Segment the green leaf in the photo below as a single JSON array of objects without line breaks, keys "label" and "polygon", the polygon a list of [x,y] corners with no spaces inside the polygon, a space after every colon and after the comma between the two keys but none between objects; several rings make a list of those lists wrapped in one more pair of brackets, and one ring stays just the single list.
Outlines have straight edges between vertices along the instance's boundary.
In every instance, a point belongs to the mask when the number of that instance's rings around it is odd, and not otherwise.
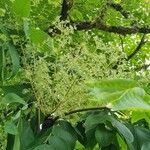
[{"label": "green leaf", "polygon": [[[51,136],[49,140],[49,144],[52,148],[53,147],[54,150],[71,150],[71,149],[69,146],[69,144],[67,143],[68,142],[63,139],[59,137],[53,136],[52,137]],[[72,150],[74,149],[75,148],[72,149]]]},{"label": "green leaf", "polygon": [[66,121],[61,120],[60,122],[59,120],[59,124],[61,127],[63,129],[71,134],[76,141],[77,139],[77,134],[74,127],[71,125],[72,124]]},{"label": "green leaf", "polygon": [[94,129],[91,129],[87,131],[86,132],[86,141],[85,145],[86,149],[90,150],[94,150],[93,149],[95,146],[97,142],[96,141],[95,136],[95,132],[96,128],[92,128]]},{"label": "green leaf", "polygon": [[145,119],[147,123],[149,123],[150,125],[150,116],[148,112],[138,111],[140,112],[136,111],[134,112],[132,112],[131,121],[133,123],[134,123],[142,119]]},{"label": "green leaf", "polygon": [[45,144],[41,144],[43,145],[40,145],[33,149],[34,150],[56,150],[50,146],[51,145]]},{"label": "green leaf", "polygon": [[16,125],[11,121],[7,121],[9,122],[6,122],[4,127],[5,131],[6,132],[10,134],[16,135],[17,133],[18,135],[18,130]]},{"label": "green leaf", "polygon": [[127,145],[124,139],[117,133],[116,135],[119,146],[121,150],[127,150]]},{"label": "green leaf", "polygon": [[137,143],[138,142],[142,147],[143,143],[147,143],[148,144],[149,143],[150,145],[150,130],[148,129],[146,129],[142,127],[135,126],[134,128],[135,130],[136,135],[138,139]]},{"label": "green leaf", "polygon": [[75,135],[73,135],[67,131],[62,128],[63,127],[58,126],[54,126],[54,127],[52,131],[53,135],[62,139],[67,142],[69,147],[72,149],[74,149],[76,140],[78,140],[73,136]]},{"label": "green leaf", "polygon": [[[27,147],[29,147],[28,150],[32,150],[39,146],[40,145],[46,142],[48,142],[48,138],[49,139],[52,132],[52,129],[50,128],[45,131],[46,130],[44,130],[40,132],[41,133],[36,135],[38,136],[35,136],[35,140]],[[34,122],[34,124],[36,132],[35,133],[37,132],[37,126],[36,128],[35,123],[38,123],[36,122],[38,121]]]},{"label": "green leaf", "polygon": [[100,147],[104,147],[110,145],[112,142],[114,138],[114,136],[113,132],[108,130],[109,129],[106,129],[104,125],[100,125],[96,128],[95,135],[96,139],[100,146]]},{"label": "green leaf", "polygon": [[16,103],[20,103],[21,104],[26,105],[26,103],[22,98],[17,95],[13,93],[9,93],[5,95],[2,99],[1,103],[4,104]]},{"label": "green leaf", "polygon": [[129,129],[122,123],[117,120],[113,117],[111,116],[110,116],[106,119],[111,122],[111,123],[118,131],[126,140],[128,143],[132,143],[134,141],[134,137]]},{"label": "green leaf", "polygon": [[20,138],[18,133],[17,135],[15,135],[14,143],[13,150],[20,150]]},{"label": "green leaf", "polygon": [[95,98],[102,103],[106,105],[108,104],[112,104],[109,106],[115,110],[136,110],[141,109],[145,111],[149,111],[150,109],[150,105],[147,103],[150,103],[150,97],[146,93],[143,88],[137,87],[138,86],[137,82],[133,80],[121,79],[116,79],[112,80],[101,80],[97,82],[89,83],[89,86],[92,88],[91,91]]},{"label": "green leaf", "polygon": [[29,17],[30,13],[31,5],[30,4],[30,0],[20,0],[22,1],[18,0],[14,0],[13,3],[13,10],[16,16],[20,18],[18,19],[25,17]]},{"label": "green leaf", "polygon": [[20,138],[20,149],[23,150],[27,150],[28,146],[34,141],[34,135],[29,123],[26,121],[22,119],[20,119],[19,127],[18,127]]},{"label": "green leaf", "polygon": [[9,93],[13,93],[23,98],[24,99],[26,100],[24,101],[28,101],[28,99],[29,99],[31,95],[29,94],[29,90],[31,87],[31,85],[29,84],[24,84],[26,83],[22,84],[14,84],[6,86],[4,86],[0,87],[3,91],[4,96],[5,95]]},{"label": "green leaf", "polygon": [[146,110],[150,110],[150,105],[144,101],[144,97],[146,93],[145,92],[142,88],[136,87],[129,90],[126,90],[118,99],[112,102],[113,106],[113,109],[118,110],[134,110],[138,109],[142,110],[140,109]]},{"label": "green leaf", "polygon": [[97,125],[105,122],[107,117],[106,113],[102,112],[101,113],[95,114],[93,114],[89,115],[85,121],[85,124],[84,122],[86,133],[89,129],[90,130],[96,127]]},{"label": "green leaf", "polygon": [[39,45],[43,45],[44,43],[49,37],[46,33],[40,30],[41,29],[30,28],[30,40],[34,43],[32,44]]},{"label": "green leaf", "polygon": [[149,150],[150,148],[150,143],[144,143],[142,146],[141,150]]},{"label": "green leaf", "polygon": [[119,98],[117,97],[120,97],[124,92],[125,91],[120,91],[111,93],[105,92],[99,92],[99,91],[95,89],[92,91],[94,94],[94,100],[95,100],[103,104],[106,104],[115,100]]},{"label": "green leaf", "polygon": [[12,117],[13,121],[14,121],[19,119],[21,115],[21,110],[20,110]]},{"label": "green leaf", "polygon": [[134,125],[127,124],[128,128],[130,128],[130,130],[134,136],[134,140],[130,145],[128,142],[129,149],[131,149],[135,150],[140,149],[140,150],[143,148],[141,147],[146,148],[146,146],[149,146],[150,142],[150,130],[142,127],[136,126],[138,125],[132,126]]},{"label": "green leaf", "polygon": [[8,45],[10,55],[11,57],[12,62],[13,66],[12,69],[12,73],[11,77],[7,78],[9,79],[15,76],[19,70],[20,66],[20,62],[18,53],[16,48],[11,44]]},{"label": "green leaf", "polygon": [[108,79],[104,80],[100,80],[95,82],[88,83],[88,86],[91,88],[95,88],[99,90],[99,92],[116,92],[129,89],[134,87],[138,86],[137,82],[133,80],[123,79]]},{"label": "green leaf", "polygon": [[15,136],[13,150],[26,150],[28,149],[30,144],[34,141],[34,137],[33,132],[30,127],[28,122],[24,120],[21,118],[20,118],[18,123],[17,128],[16,126],[18,132]]}]

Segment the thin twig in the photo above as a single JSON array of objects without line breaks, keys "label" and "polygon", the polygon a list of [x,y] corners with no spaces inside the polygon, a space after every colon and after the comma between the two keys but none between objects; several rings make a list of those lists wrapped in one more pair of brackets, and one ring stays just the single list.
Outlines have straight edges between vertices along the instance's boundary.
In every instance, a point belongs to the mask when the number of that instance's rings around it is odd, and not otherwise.
[{"label": "thin twig", "polygon": [[141,49],[144,44],[146,43],[145,38],[146,33],[145,35],[144,33],[138,45],[134,51],[128,56],[127,61],[128,61],[134,57]]},{"label": "thin twig", "polygon": [[[104,107],[92,107],[90,108],[85,108],[73,110],[68,112],[64,113],[64,116],[68,116],[73,114],[85,112],[96,111],[106,111],[111,113],[112,114],[117,113],[122,116],[124,116],[124,114],[123,113],[119,111],[114,111],[110,109],[112,108]],[[57,120],[60,119],[60,116],[55,116],[54,118],[51,114],[47,116],[45,120],[48,120],[49,121],[49,125],[48,123],[47,125],[48,121],[47,123],[46,121],[46,128],[48,128],[54,125]],[[43,124],[44,126],[44,130],[45,128],[45,122]],[[49,120],[48,119],[49,117]]]},{"label": "thin twig", "polygon": [[86,108],[74,110],[66,113],[65,112],[65,116],[71,115],[77,113],[88,111],[92,111],[101,110],[109,110],[110,112],[110,108],[104,107],[93,107],[91,108]]},{"label": "thin twig", "polygon": [[[145,39],[145,35],[147,34],[143,34],[143,35],[140,42],[136,48],[126,59],[126,61],[129,61],[131,59],[141,50],[142,46],[146,43]],[[150,65],[145,65],[140,67],[139,67],[135,69],[136,71],[139,70],[143,69],[146,70],[149,66]],[[118,62],[111,68],[113,69],[117,69],[120,61],[116,61]],[[123,41],[120,35],[119,36],[121,40],[121,43],[123,51],[124,51]]]},{"label": "thin twig", "polygon": [[[67,96],[75,83],[77,79],[78,78],[75,78],[70,86],[67,91],[65,95],[64,96],[64,97],[68,97]],[[63,105],[66,101],[64,102],[65,101],[60,101],[56,107],[51,113],[51,116],[55,111],[56,113],[56,110],[60,107],[63,102]]]},{"label": "thin twig", "polygon": [[122,38],[120,34],[119,36],[121,43],[122,51],[125,52],[124,49],[124,43]]},{"label": "thin twig", "polygon": [[111,3],[110,6],[111,7],[122,14],[122,16],[123,16],[127,19],[129,16],[130,15],[128,11],[124,10],[123,8],[120,4],[116,3]]}]

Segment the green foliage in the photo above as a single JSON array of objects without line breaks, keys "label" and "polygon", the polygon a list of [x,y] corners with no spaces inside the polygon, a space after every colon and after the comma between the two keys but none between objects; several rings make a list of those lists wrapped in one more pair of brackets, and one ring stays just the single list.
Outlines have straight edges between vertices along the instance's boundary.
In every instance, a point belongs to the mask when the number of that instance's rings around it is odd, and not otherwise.
[{"label": "green foliage", "polygon": [[7,95],[5,95],[2,99],[1,103],[4,104],[16,103],[20,103],[24,105],[26,105],[25,101],[20,97],[17,95],[13,93],[7,93]]},{"label": "green foliage", "polygon": [[5,125],[5,132],[7,132],[7,133],[15,135],[18,134],[18,130],[15,124],[14,123],[9,121],[10,122],[6,122]]},{"label": "green foliage", "polygon": [[[56,122],[54,126],[50,128],[48,133],[46,130],[43,130],[39,133],[34,133],[33,135],[33,131],[30,126],[30,123],[21,119],[18,125],[19,134],[18,132],[13,138],[14,138],[14,144],[13,148],[16,149],[25,149],[32,150],[44,148],[45,149],[63,149],[74,150],[76,146],[75,142],[81,142],[85,148],[89,149],[93,149],[96,145],[98,142],[99,147],[104,148],[108,148],[112,146],[113,146],[117,149],[121,149],[124,148],[123,145],[119,145],[118,141],[119,143],[118,134],[122,140],[125,140],[125,144],[126,142],[128,148],[133,149],[139,149],[147,147],[150,143],[149,142],[150,131],[140,126],[134,125],[128,124],[121,119],[116,116],[113,111],[105,110],[100,110],[102,111],[97,111],[89,113],[88,114],[86,118],[85,116],[83,121],[82,119],[82,124],[79,120],[75,125],[72,125],[66,121],[60,121]],[[88,124],[89,117],[94,121],[92,126]],[[105,115],[105,119],[100,120],[101,115],[102,116]],[[83,131],[85,132],[81,132],[81,125],[84,130]],[[84,134],[84,139],[81,140],[80,137],[83,136]],[[94,116],[99,116],[99,121],[97,121],[97,117]],[[78,125],[80,124],[81,123],[80,129]],[[89,130],[88,126],[91,126]],[[12,127],[11,131],[14,131]]]},{"label": "green foliage", "polygon": [[91,88],[92,93],[94,94],[97,100],[106,105],[110,105],[114,110],[134,110],[138,109],[148,111],[150,110],[149,101],[150,103],[150,97],[142,87],[139,87],[140,85],[134,81],[133,80],[119,79],[114,79],[112,80],[102,80],[94,82],[89,83],[89,85]]},{"label": "green foliage", "polygon": [[114,137],[114,133],[111,131],[106,129],[105,126],[101,126],[103,125],[99,126],[98,126],[95,132],[95,137],[99,145],[103,147],[109,146],[112,142]]},{"label": "green foliage", "polygon": [[11,77],[15,76],[18,71],[20,67],[20,65],[19,56],[17,51],[13,45],[9,44],[9,49],[8,47],[11,58],[13,67],[12,65],[12,73]]},{"label": "green foliage", "polygon": [[18,17],[18,19],[23,19],[25,17],[29,17],[30,13],[31,3],[30,5],[30,0],[22,0],[21,4],[19,0],[14,0],[12,3],[13,7],[13,11],[16,17]]}]

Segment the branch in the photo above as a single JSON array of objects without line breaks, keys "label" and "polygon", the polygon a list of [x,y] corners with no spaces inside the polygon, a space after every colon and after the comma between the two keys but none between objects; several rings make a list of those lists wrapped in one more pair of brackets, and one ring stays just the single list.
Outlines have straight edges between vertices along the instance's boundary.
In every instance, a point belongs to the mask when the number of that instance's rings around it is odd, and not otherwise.
[{"label": "branch", "polygon": [[61,13],[60,16],[60,20],[63,21],[67,19],[68,13],[71,8],[72,8],[73,4],[73,0],[63,0],[62,5]]},{"label": "branch", "polygon": [[137,27],[138,21],[134,19],[133,21],[130,17],[133,15],[129,14],[131,13],[125,10],[124,9],[120,4],[116,3],[112,3],[108,5],[117,11],[120,12],[122,16],[126,19],[130,18],[132,21],[131,22],[131,26],[135,26],[136,25]]},{"label": "branch", "polygon": [[[66,116],[67,116],[78,113],[92,111],[103,111],[112,112],[116,112],[121,115],[125,115],[123,113],[119,111],[114,111],[110,109],[112,108],[104,107],[90,107],[92,108],[87,108],[79,109],[71,111],[68,112],[63,115]],[[60,116],[52,116],[50,113],[44,120],[44,122],[42,124],[42,130],[44,130],[53,126],[57,120],[61,118]]]},{"label": "branch", "polygon": [[[140,43],[138,45],[134,51],[126,58],[126,61],[128,61],[131,59],[141,50],[142,46],[147,42],[144,40],[145,39],[145,36],[146,34],[143,34],[142,38],[141,39]],[[112,67],[112,69],[117,69],[120,62],[120,61],[117,61],[117,63]],[[123,40],[122,40],[121,36],[119,36],[121,40],[122,48],[124,50],[124,47],[123,47]],[[143,67],[138,68],[134,70],[141,70],[143,68],[147,67],[144,65]],[[121,62],[122,65],[122,62]],[[145,66],[145,67],[144,66]],[[141,68],[141,69],[140,69]]]},{"label": "branch", "polygon": [[[60,119],[60,116],[54,116],[51,114],[50,114],[46,116],[42,124],[42,130],[45,129],[49,128],[54,125],[57,120]],[[94,107],[90,108],[87,108],[79,109],[68,112],[65,113],[64,116],[67,116],[77,113],[89,111],[97,111],[95,110],[99,111],[106,110],[111,111],[111,109],[106,107]],[[120,113],[119,111],[118,113]]]},{"label": "branch", "polygon": [[73,24],[72,25],[76,27],[76,30],[87,30],[92,29],[96,28],[94,29],[99,29],[99,30],[107,32],[114,33],[122,35],[132,34],[139,33],[150,33],[150,28],[148,27],[133,27],[117,26],[111,26],[95,22],[89,22],[91,21],[86,22],[84,21],[82,22],[77,22]]},{"label": "branch", "polygon": [[90,111],[103,110],[109,110],[110,112],[110,109],[106,107],[94,107],[90,108],[80,109],[75,110],[65,113],[65,116],[71,115],[72,114],[81,112]]},{"label": "branch", "polygon": [[[112,33],[123,35],[131,34],[142,33],[146,34],[150,33],[150,27],[133,27],[117,26],[111,26],[104,24],[100,22],[92,21],[77,21],[79,22],[75,22],[67,23],[66,26],[70,26],[70,25],[74,27],[75,29],[75,31],[87,30],[96,29],[107,32]],[[61,34],[61,32],[57,27],[53,26],[52,26],[50,27],[49,27],[48,31],[45,31],[51,36],[55,35],[56,34]]]},{"label": "branch", "polygon": [[134,51],[128,56],[127,61],[128,61],[134,57],[141,49],[142,47],[146,42],[145,39],[145,35],[147,34],[143,34],[143,35],[140,42]]},{"label": "branch", "polygon": [[111,7],[117,11],[118,11],[127,19],[129,16],[129,12],[123,9],[123,8],[120,4],[112,3],[111,2],[110,7]]}]

